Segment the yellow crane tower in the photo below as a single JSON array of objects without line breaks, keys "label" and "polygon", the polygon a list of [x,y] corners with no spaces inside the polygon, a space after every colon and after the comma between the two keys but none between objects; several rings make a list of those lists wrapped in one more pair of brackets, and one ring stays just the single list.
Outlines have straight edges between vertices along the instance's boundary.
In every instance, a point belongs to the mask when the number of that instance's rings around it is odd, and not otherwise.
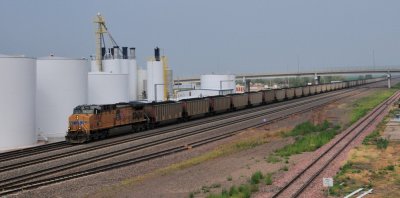
[{"label": "yellow crane tower", "polygon": [[96,37],[96,63],[99,68],[99,71],[103,71],[102,62],[103,57],[102,53],[102,49],[103,45],[105,48],[104,34],[107,33],[110,38],[111,41],[114,46],[118,46],[108,30],[105,24],[105,20],[103,16],[102,17],[100,13],[98,13],[93,22],[97,24]]},{"label": "yellow crane tower", "polygon": [[168,58],[166,56],[162,56],[161,59],[163,66],[163,70],[164,86],[164,100],[170,99],[169,98],[169,91],[170,93],[169,87],[168,70],[169,70],[168,63]]}]

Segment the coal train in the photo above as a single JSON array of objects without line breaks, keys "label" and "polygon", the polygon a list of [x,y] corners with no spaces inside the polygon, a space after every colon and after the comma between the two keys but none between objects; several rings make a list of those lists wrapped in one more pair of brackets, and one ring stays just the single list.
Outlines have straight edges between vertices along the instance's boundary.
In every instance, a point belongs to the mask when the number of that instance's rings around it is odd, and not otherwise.
[{"label": "coal train", "polygon": [[152,103],[122,103],[102,105],[81,105],[74,108],[73,113],[69,118],[69,125],[66,137],[66,141],[72,144],[89,142],[94,140],[107,138],[110,134],[117,133],[121,131],[137,132],[154,128],[164,123],[169,123],[185,121],[195,118],[211,116],[216,114],[248,108],[296,98],[309,96],[322,93],[367,84],[383,80],[386,78],[373,78],[375,79],[358,80],[332,83],[280,89],[264,90],[256,92],[251,92],[239,94],[233,94],[182,100],[175,102],[171,101]]}]

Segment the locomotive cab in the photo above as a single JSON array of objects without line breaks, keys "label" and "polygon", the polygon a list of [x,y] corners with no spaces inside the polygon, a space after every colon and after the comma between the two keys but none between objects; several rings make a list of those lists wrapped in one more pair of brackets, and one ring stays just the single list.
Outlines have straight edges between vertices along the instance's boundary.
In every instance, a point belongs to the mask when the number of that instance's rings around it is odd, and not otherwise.
[{"label": "locomotive cab", "polygon": [[74,143],[83,143],[89,141],[90,141],[91,135],[90,136],[91,127],[93,127],[89,124],[92,123],[96,114],[99,114],[101,108],[97,105],[82,105],[75,108],[74,107],[73,113],[69,118],[69,125],[68,130],[66,138],[65,136],[67,142]]}]

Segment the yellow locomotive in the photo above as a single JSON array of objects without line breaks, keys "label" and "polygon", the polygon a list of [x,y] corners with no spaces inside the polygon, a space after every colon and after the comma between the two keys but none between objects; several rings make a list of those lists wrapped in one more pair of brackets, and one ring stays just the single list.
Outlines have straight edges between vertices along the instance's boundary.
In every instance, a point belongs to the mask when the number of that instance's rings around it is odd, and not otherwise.
[{"label": "yellow locomotive", "polygon": [[66,141],[72,143],[81,143],[88,142],[92,140],[107,138],[110,133],[119,133],[120,131],[129,130],[140,131],[146,129],[148,124],[143,108],[143,105],[137,105],[129,103],[116,103],[118,104],[102,105],[82,105],[75,107],[73,113],[69,118],[69,125],[66,137]]}]

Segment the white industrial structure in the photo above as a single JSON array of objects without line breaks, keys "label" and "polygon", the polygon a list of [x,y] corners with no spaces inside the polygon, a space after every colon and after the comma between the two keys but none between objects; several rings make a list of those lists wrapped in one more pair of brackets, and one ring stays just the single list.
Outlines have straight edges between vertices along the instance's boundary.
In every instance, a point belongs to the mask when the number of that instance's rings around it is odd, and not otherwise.
[{"label": "white industrial structure", "polygon": [[[201,75],[201,89],[195,89],[178,91],[176,94],[176,100],[204,97],[210,96],[221,95],[225,95],[229,94],[236,93],[236,88],[235,75],[222,75],[209,74],[205,75]],[[182,86],[190,86],[188,87],[194,86],[195,88],[195,85],[189,85],[185,84]]]},{"label": "white industrial structure", "polygon": [[235,79],[235,75],[222,75],[209,74],[205,75],[201,75],[200,82],[201,80],[201,89],[220,90],[233,90],[233,93],[235,93],[235,88],[236,84]]},{"label": "white industrial structure", "polygon": [[[68,128],[68,118],[76,106],[84,104],[108,104],[146,99],[150,101],[163,101],[172,98],[173,82],[172,70],[168,68],[168,58],[160,55],[159,47],[155,51],[155,56],[147,62],[147,70],[139,69],[136,61],[135,48],[119,47],[106,27],[104,19],[99,13],[96,17],[95,22],[98,27],[96,31],[96,55],[89,60],[83,59],[74,59],[50,56],[37,59],[20,56],[12,56],[0,55],[0,69],[4,72],[0,72],[0,89],[1,93],[0,102],[0,109],[4,112],[0,117],[1,134],[0,143],[0,149],[5,149],[36,144],[37,138],[53,141],[63,138]],[[106,48],[104,34],[108,35],[112,43],[111,48]]]},{"label": "white industrial structure", "polygon": [[138,76],[137,74],[138,81],[137,88],[138,98],[139,100],[143,100],[147,98],[147,70],[143,69],[144,68],[139,68],[138,71]]},{"label": "white industrial structure", "polygon": [[139,92],[138,91],[138,69],[137,65],[135,52],[135,48],[130,48],[130,52],[128,62],[128,67],[129,89],[129,100],[131,101],[138,100],[138,95],[141,93]]},{"label": "white industrial structure", "polygon": [[36,98],[36,129],[37,135],[45,140],[49,139],[54,140],[62,139],[65,137],[68,126],[68,118],[72,113],[73,108],[79,105],[87,103],[88,82],[89,62],[85,59],[74,59],[50,56],[37,59],[37,75]]},{"label": "white industrial structure", "polygon": [[161,61],[160,57],[159,48],[155,48],[155,56],[149,60],[147,62],[147,99],[149,102],[156,101],[163,101],[164,99],[164,87],[165,89],[164,74],[163,64]]},{"label": "white industrial structure", "polygon": [[121,60],[119,59],[104,59],[106,60],[102,60],[103,64],[103,72],[105,73],[109,73],[120,74],[121,72]]},{"label": "white industrial structure", "polygon": [[128,74],[119,74],[100,72],[90,72],[88,75],[88,104],[109,104],[121,102],[129,102],[128,85]]},{"label": "white industrial structure", "polygon": [[32,145],[36,143],[35,126],[35,101],[36,79],[36,60],[33,58],[29,58],[22,56],[12,56],[0,55],[0,81],[0,89],[1,93],[0,102],[0,108],[2,113],[0,115],[0,124],[1,128],[0,133],[1,136],[0,141],[0,149],[8,149],[23,146]]}]

